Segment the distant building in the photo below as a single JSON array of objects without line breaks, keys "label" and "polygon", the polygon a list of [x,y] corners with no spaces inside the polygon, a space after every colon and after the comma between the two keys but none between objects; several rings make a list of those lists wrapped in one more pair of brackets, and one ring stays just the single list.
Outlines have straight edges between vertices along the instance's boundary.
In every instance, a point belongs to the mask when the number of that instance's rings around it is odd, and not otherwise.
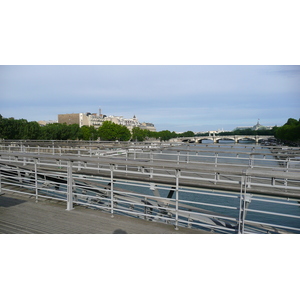
[{"label": "distant building", "polygon": [[122,116],[107,116],[102,114],[100,109],[99,114],[93,113],[83,113],[61,114],[58,115],[58,123],[65,123],[68,125],[73,124],[77,124],[81,127],[85,125],[88,126],[94,126],[97,130],[101,126],[104,121],[110,121],[116,124],[126,126],[131,132],[134,127],[138,127],[142,129],[146,129],[152,131],[156,131],[154,124],[150,123],[140,123],[135,115],[130,119],[125,118]]},{"label": "distant building", "polygon": [[216,130],[208,131],[194,132],[195,135],[205,135],[205,134],[210,136],[211,135],[219,134],[220,133],[225,132],[223,128],[221,129]]},{"label": "distant building", "polygon": [[140,123],[139,128],[151,131],[152,132],[156,132],[156,129],[153,123],[148,123],[142,122],[144,123]]},{"label": "distant building", "polygon": [[81,113],[63,114],[59,114],[58,117],[58,123],[70,125],[73,124],[77,124],[80,126],[78,127],[87,126],[94,126],[95,128],[99,128],[102,124],[104,121],[106,116],[100,115],[98,115],[95,113],[92,114],[88,112],[89,113]]},{"label": "distant building", "polygon": [[89,114],[88,117],[88,126],[94,126],[97,130],[101,125],[102,127],[102,123],[105,121],[105,117],[107,116],[100,114],[98,115],[94,113],[93,114]]},{"label": "distant building", "polygon": [[138,120],[135,116],[131,119],[127,119],[122,116],[109,116],[105,118],[105,121],[110,121],[116,124],[125,126],[130,130],[131,130],[135,127],[139,127],[140,124]]},{"label": "distant building", "polygon": [[88,119],[89,119],[87,114],[79,113],[73,113],[71,114],[59,114],[58,117],[58,123],[70,125],[73,124],[77,124],[81,127],[84,125],[88,125],[89,121]]},{"label": "distant building", "polygon": [[54,120],[44,121],[46,120],[42,120],[37,122],[40,126],[44,126],[50,124],[58,123],[58,121]]},{"label": "distant building", "polygon": [[265,129],[270,130],[275,126],[264,126],[259,123],[259,119],[258,118],[257,124],[256,124],[253,126],[243,126],[237,127],[232,131],[238,130],[249,129],[256,130],[254,131]]}]

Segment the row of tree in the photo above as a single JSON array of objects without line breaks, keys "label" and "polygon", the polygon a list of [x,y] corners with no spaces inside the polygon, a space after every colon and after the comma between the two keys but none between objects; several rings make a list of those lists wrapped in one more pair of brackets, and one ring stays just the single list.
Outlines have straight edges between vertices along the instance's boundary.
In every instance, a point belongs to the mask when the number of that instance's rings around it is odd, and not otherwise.
[{"label": "row of tree", "polygon": [[[35,121],[29,122],[25,119],[3,118],[0,114],[0,139],[13,139],[58,140],[96,140],[100,137],[100,140],[111,141],[119,140],[120,141],[144,141],[148,139],[157,139],[164,141],[178,137],[193,137],[194,133],[190,130],[180,134],[166,130],[154,132],[137,127],[133,128],[132,132],[125,126],[116,124],[109,121],[105,121],[102,126],[96,129],[92,126],[83,126],[81,127],[77,124],[70,125],[57,123],[49,124],[41,126]],[[278,139],[286,141],[300,142],[300,120],[289,118],[287,122],[282,127],[274,127],[270,130],[264,129],[254,130],[250,128],[248,129],[239,129],[234,131],[219,133],[219,135],[273,135]]]},{"label": "row of tree", "polygon": [[157,132],[154,132],[136,127],[132,129],[132,140],[137,141],[143,141],[149,139],[158,139],[162,141],[171,140],[169,139],[180,137],[193,137],[194,135],[193,131],[188,131],[181,133],[170,132],[169,130],[165,130]]},{"label": "row of tree", "polygon": [[132,132],[125,126],[116,124],[110,121],[103,122],[102,126],[97,129],[92,126],[83,126],[81,127],[77,124],[70,125],[57,123],[49,124],[41,127],[36,121],[29,122],[25,119],[3,118],[0,114],[0,139],[18,139],[51,140],[96,140],[100,137],[100,140],[111,141],[119,140],[120,141],[127,141],[131,140],[136,141],[143,141],[150,139],[168,140],[172,138],[184,136],[191,136],[195,135],[192,131],[188,131],[181,134],[177,134],[173,131],[164,130],[159,132],[152,132],[148,130],[141,129],[137,127],[133,128]]}]

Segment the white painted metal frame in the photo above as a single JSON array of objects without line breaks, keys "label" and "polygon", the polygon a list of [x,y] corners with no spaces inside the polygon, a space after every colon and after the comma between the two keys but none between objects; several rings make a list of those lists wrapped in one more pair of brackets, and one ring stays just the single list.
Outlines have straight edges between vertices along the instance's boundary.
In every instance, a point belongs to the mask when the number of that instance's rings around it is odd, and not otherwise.
[{"label": "white painted metal frame", "polygon": [[[99,162],[96,166],[91,163],[84,160],[84,156],[80,155],[80,159],[76,160],[72,160],[62,155],[62,151],[59,149],[59,158],[55,156],[46,158],[39,155],[41,149],[37,149],[37,155],[29,156],[22,155],[22,152],[13,152],[9,148],[6,153],[2,153],[0,159],[1,166],[0,173],[0,192],[8,190],[22,193],[29,196],[32,189],[36,200],[40,198],[53,199],[67,202],[67,210],[73,210],[73,204],[79,204],[101,209],[110,212],[112,216],[116,213],[124,213],[128,215],[133,215],[150,220],[163,221],[173,223],[176,229],[181,226],[199,226],[213,230],[219,230],[222,232],[234,232],[243,233],[247,232],[246,225],[267,226],[287,230],[300,231],[299,228],[288,226],[272,224],[265,222],[259,222],[246,219],[246,212],[253,212],[263,214],[275,215],[299,219],[300,217],[296,215],[290,215],[252,209],[248,207],[250,200],[255,201],[263,201],[255,197],[251,199],[247,191],[247,186],[252,185],[263,186],[266,184],[260,183],[256,183],[251,180],[251,176],[237,176],[234,182],[240,184],[240,207],[226,206],[226,208],[234,210],[239,210],[239,215],[238,219],[225,216],[221,217],[217,214],[211,214],[195,211],[191,214],[194,218],[187,217],[182,219],[182,216],[187,215],[186,211],[179,208],[183,204],[195,205],[195,201],[186,201],[180,199],[179,194],[185,188],[179,184],[184,180],[190,180],[224,182],[216,173],[214,179],[208,177],[208,173],[203,172],[195,174],[187,171],[183,171],[179,168],[175,168],[173,173],[164,173],[165,169],[155,168],[151,167],[150,169],[126,165],[126,168],[122,168],[115,164]],[[114,186],[118,182],[126,182],[125,180],[117,179],[117,174],[121,174],[145,176],[152,178],[157,175],[167,178],[175,178],[175,199],[151,196],[151,197],[144,195],[145,203],[138,203],[130,204],[144,209],[145,212],[116,207],[116,203],[128,204],[124,197],[141,197],[140,195],[133,192],[117,192],[124,198],[116,196]],[[110,183],[110,188],[106,189],[111,197],[108,198],[90,195],[88,198],[106,201],[107,205],[100,205],[93,203],[83,203],[77,200],[78,196],[83,196],[73,190],[78,186],[73,182],[81,178],[79,174],[74,174],[73,170],[77,171],[92,170],[99,171],[107,170],[107,178],[85,175],[85,179],[93,186],[93,182],[97,183],[102,181]],[[65,190],[61,191],[55,191],[56,195],[62,195],[59,197],[54,195],[48,196],[43,193],[53,192],[52,188],[43,186],[43,179],[38,178],[43,176],[48,177],[59,176],[66,179]],[[162,210],[159,205],[147,204],[151,199],[157,201],[168,201],[173,204],[174,208],[164,207],[163,209],[174,217],[160,215],[155,217],[149,213],[148,209]],[[202,217],[217,218],[220,220],[235,222],[238,224],[237,229],[227,228],[223,226],[202,223],[194,219],[199,219]],[[34,174],[34,178],[26,179],[27,185],[21,174],[26,168],[26,166],[33,166],[32,171]],[[140,186],[147,187],[146,183],[135,181],[127,182],[126,184],[133,187]],[[278,188],[299,190],[299,186],[276,185]],[[185,189],[192,193],[204,195],[209,193],[202,190],[196,190]],[[210,207],[221,207],[224,205],[219,205],[200,202],[199,204]],[[230,196],[226,193],[214,194],[217,195],[235,198],[238,196]],[[134,152],[134,159],[139,160],[138,152]],[[4,175],[5,172],[15,172],[16,175]],[[270,185],[274,185],[277,183],[275,178]],[[52,153],[56,153],[55,148],[51,148]],[[214,165],[218,165],[217,155]],[[39,170],[44,167],[51,169],[48,170]],[[150,161],[154,161],[153,152]],[[21,187],[20,191],[16,191],[16,187]],[[166,184],[165,189],[171,189]],[[284,201],[280,201],[282,205],[286,204]],[[289,203],[295,206],[299,205],[295,203]],[[189,162],[192,155],[189,155]],[[129,157],[127,152],[126,159]],[[268,200],[273,203],[276,201]],[[202,174],[203,178],[198,176]],[[27,154],[32,152],[26,151]]]}]

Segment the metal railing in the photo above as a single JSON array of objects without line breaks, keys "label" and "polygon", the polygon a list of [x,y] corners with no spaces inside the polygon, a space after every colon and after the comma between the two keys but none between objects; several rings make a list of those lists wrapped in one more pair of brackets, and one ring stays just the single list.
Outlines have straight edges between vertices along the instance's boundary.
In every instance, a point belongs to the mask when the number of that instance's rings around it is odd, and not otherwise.
[{"label": "metal railing", "polygon": [[[48,199],[66,202],[68,211],[79,205],[101,210],[112,215],[119,214],[136,217],[155,222],[163,222],[174,225],[175,229],[184,226],[221,232],[235,233],[284,232],[300,232],[300,214],[299,210],[300,180],[298,168],[287,168],[280,165],[276,168],[261,164],[266,158],[255,159],[255,164],[244,164],[240,161],[249,161],[249,157],[238,157],[239,164],[233,164],[232,160],[220,162],[220,155],[214,156],[186,153],[142,152],[135,149],[102,151],[103,155],[98,155],[90,149],[82,149],[79,154],[77,149],[67,148],[63,150],[55,147],[48,152],[26,147],[25,151],[19,148],[2,148],[0,155],[0,192],[9,191],[34,196],[36,200]],[[211,158],[215,161],[195,161],[199,156],[204,159]],[[233,158],[227,155],[223,159]],[[113,156],[111,151],[118,151]],[[278,161],[267,158],[267,160]]]},{"label": "metal railing", "polygon": [[151,148],[151,145],[143,148],[134,146],[131,148],[113,147],[110,149],[100,149],[99,145],[95,143],[94,146],[70,147],[58,147],[50,146],[44,147],[40,146],[32,147],[20,144],[12,145],[14,144],[6,145],[0,144],[0,151],[11,153],[17,152],[26,153],[51,154],[56,156],[69,155],[80,157],[89,156],[87,157],[102,156],[123,156],[132,159],[144,159],[152,162],[157,161],[183,163],[201,164],[205,163],[213,165],[216,167],[229,164],[243,167],[247,166],[252,168],[259,167],[269,169],[280,168],[281,171],[285,167],[285,171],[300,171],[300,150],[295,151],[297,154],[293,156],[282,154],[272,155],[269,150],[265,151],[264,149],[255,150],[256,148],[251,146],[250,150],[246,148],[246,151],[236,148],[230,152],[225,151],[221,148],[213,148],[201,147],[201,149],[194,149],[188,146],[183,150],[169,148],[167,152],[162,150],[159,151],[155,148]]}]

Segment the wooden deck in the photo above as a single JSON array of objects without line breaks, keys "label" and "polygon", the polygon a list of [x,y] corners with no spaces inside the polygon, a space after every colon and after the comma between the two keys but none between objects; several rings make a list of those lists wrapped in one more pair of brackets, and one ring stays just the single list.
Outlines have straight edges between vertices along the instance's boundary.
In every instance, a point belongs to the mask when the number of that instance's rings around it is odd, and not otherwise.
[{"label": "wooden deck", "polygon": [[34,197],[28,197],[10,193],[0,194],[0,233],[3,234],[123,234],[195,234],[208,233],[210,232],[180,227],[178,231],[171,225],[153,222],[140,219],[115,215],[112,219],[110,214],[102,212],[98,210],[88,209],[77,205],[72,211],[67,211],[65,203],[54,201],[43,200],[36,203]]}]

